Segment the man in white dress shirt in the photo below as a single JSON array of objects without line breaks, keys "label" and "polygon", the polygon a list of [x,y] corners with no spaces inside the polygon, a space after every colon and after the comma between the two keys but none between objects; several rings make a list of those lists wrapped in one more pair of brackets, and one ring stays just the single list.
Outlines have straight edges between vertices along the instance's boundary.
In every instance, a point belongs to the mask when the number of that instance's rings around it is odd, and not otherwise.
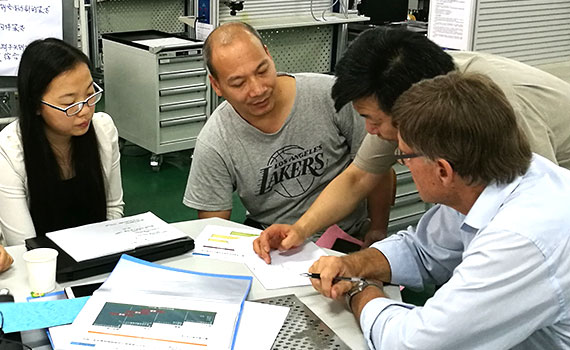
[{"label": "man in white dress shirt", "polygon": [[[368,249],[342,257],[323,257],[310,268],[310,272],[320,273],[321,280],[312,280],[314,287],[327,297],[344,298],[360,323],[366,340],[371,349],[570,349],[570,171],[530,151],[529,142],[517,123],[514,112],[503,92],[487,77],[477,74],[450,73],[415,85],[396,101],[392,116],[398,139],[397,159],[409,167],[421,197],[426,202],[438,203],[425,214],[415,230],[411,228],[374,244]],[[434,284],[442,286],[422,308],[385,298],[380,281],[421,289],[424,284]],[[380,282],[332,283],[335,276],[359,276]]]}]

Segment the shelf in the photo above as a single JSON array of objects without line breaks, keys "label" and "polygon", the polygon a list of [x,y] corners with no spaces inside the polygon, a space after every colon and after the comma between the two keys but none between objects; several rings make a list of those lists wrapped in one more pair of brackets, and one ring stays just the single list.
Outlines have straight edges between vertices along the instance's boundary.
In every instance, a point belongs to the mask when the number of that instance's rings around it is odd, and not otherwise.
[{"label": "shelf", "polygon": [[335,13],[329,13],[325,15],[326,21],[323,21],[319,11],[319,13],[315,13],[315,17],[320,21],[316,21],[311,15],[295,16],[287,16],[257,19],[240,18],[239,13],[234,20],[241,20],[249,24],[258,30],[271,29],[276,29],[297,27],[316,26],[340,24],[368,21],[370,17],[359,16],[355,14],[349,14],[347,19],[343,14]]}]

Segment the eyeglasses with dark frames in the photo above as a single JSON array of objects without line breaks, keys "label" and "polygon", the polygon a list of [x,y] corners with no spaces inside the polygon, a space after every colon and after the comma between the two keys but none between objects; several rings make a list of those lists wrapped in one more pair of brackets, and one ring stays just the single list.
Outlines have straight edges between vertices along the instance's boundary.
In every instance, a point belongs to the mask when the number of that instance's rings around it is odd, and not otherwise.
[{"label": "eyeglasses with dark frames", "polygon": [[67,117],[71,117],[80,113],[85,105],[90,107],[94,106],[98,102],[99,102],[102,96],[103,89],[94,82],[93,81],[93,85],[96,90],[96,92],[83,101],[78,102],[68,106],[69,107],[63,108],[59,107],[42,100],[41,103],[58,110],[66,113]]},{"label": "eyeglasses with dark frames", "polygon": [[409,154],[404,153],[398,148],[396,148],[394,152],[394,156],[397,162],[402,165],[406,165],[405,162],[406,159],[416,158],[417,157],[421,157],[422,155],[423,154],[413,153],[407,153]]}]

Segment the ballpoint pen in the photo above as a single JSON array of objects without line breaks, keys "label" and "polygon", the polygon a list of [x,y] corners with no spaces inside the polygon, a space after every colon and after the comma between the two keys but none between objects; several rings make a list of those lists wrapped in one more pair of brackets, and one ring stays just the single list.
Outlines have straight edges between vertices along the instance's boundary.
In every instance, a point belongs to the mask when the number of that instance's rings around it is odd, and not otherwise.
[{"label": "ballpoint pen", "polygon": [[[333,279],[333,281],[343,281],[358,282],[364,280],[364,278],[358,277],[350,277],[338,276]],[[307,277],[316,279],[320,279],[320,274],[318,273],[301,273],[300,275],[304,277]]]}]

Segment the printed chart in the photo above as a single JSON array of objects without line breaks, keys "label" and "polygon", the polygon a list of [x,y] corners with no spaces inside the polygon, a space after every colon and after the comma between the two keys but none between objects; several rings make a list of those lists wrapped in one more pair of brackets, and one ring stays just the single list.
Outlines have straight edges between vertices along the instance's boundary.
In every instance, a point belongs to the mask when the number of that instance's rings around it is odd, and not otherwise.
[{"label": "printed chart", "polygon": [[213,225],[207,225],[195,241],[195,248],[193,254],[237,262],[245,262],[245,256],[254,254],[252,246],[254,239],[260,236],[261,230],[253,229],[238,229]]},{"label": "printed chart", "polygon": [[92,325],[114,328],[120,328],[125,325],[131,326],[148,327],[153,327],[154,324],[160,324],[178,327],[182,326],[186,323],[194,323],[206,325],[213,325],[217,313],[213,312],[156,307],[106,302],[104,306]]}]

